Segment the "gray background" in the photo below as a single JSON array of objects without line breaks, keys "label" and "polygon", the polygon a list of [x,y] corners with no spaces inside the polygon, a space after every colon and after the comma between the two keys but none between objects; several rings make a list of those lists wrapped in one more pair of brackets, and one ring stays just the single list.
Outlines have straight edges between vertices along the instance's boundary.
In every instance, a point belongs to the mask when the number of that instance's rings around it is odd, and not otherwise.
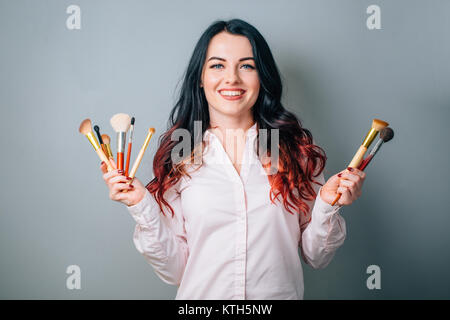
[{"label": "gray background", "polygon": [[[396,132],[394,140],[384,146],[368,169],[362,197],[341,211],[347,222],[348,237],[331,264],[325,270],[314,270],[305,265],[305,299],[448,299],[450,282],[449,223],[448,201],[449,183],[448,148],[450,108],[450,1],[356,1],[210,1],[99,1],[0,1],[0,104],[2,113],[0,219],[0,299],[173,299],[177,288],[163,283],[135,249],[132,240],[134,221],[121,204],[110,201],[98,167],[100,162],[86,138],[78,133],[79,123],[88,116],[116,141],[108,119],[118,111],[136,116],[134,159],[149,127],[156,127],[156,138],[163,132],[183,73],[196,42],[208,25],[217,19],[241,18],[256,26],[269,43],[283,77],[285,88],[283,102],[287,108],[296,112],[328,155],[326,178],[347,166],[374,118],[387,120]],[[67,290],[66,285],[66,267],[73,264],[81,267],[81,290]],[[153,139],[137,175],[142,181],[151,179],[151,165],[157,142]],[[71,3],[81,6],[81,30],[68,30],[66,9]],[[381,7],[381,30],[368,30],[366,7],[375,3]],[[381,267],[381,290],[368,290],[366,268],[373,264]]]}]

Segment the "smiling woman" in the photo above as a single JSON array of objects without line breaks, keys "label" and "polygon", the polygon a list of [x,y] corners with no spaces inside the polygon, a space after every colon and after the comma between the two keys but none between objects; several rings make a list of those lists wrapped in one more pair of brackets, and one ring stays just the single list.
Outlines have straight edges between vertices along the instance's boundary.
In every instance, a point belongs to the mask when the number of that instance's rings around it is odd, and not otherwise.
[{"label": "smiling woman", "polygon": [[[250,42],[245,36],[235,35],[223,31],[212,38],[207,51],[207,63],[204,65],[202,73],[202,85],[209,106],[210,122],[212,127],[218,126],[230,128],[230,126],[223,126],[228,123],[233,124],[237,128],[243,127],[248,128],[254,123],[251,110],[258,97],[260,85]],[[238,118],[240,123],[226,120],[234,118]]]},{"label": "smiling woman", "polygon": [[[136,179],[131,189],[126,183],[126,177],[115,171],[107,173],[103,165],[104,178],[110,190],[111,199],[125,203],[137,223],[133,242],[163,281],[179,286],[176,299],[303,299],[303,274],[298,252],[300,246],[304,261],[315,268],[325,267],[331,260],[336,250],[344,241],[346,234],[345,222],[338,211],[341,206],[349,204],[359,196],[364,174],[356,170],[331,177],[326,184],[322,173],[326,159],[324,151],[313,143],[311,132],[302,126],[297,117],[281,105],[282,86],[280,76],[271,52],[262,35],[251,25],[241,20],[214,22],[202,35],[195,48],[186,71],[179,98],[170,115],[168,130],[162,135],[153,163],[155,178],[145,187]],[[188,160],[195,158],[200,146],[202,161],[200,166],[191,165],[192,161],[175,162],[171,155],[183,141],[175,141],[171,138],[176,129],[190,132],[191,146],[184,158]],[[272,147],[272,135],[262,134],[264,129],[277,133],[276,145],[279,157],[273,160],[277,172],[268,173],[266,169],[273,166],[262,159],[268,154],[259,149],[261,142]],[[338,191],[343,194],[337,205],[330,205]],[[202,128],[200,140],[195,135],[199,122]]]}]

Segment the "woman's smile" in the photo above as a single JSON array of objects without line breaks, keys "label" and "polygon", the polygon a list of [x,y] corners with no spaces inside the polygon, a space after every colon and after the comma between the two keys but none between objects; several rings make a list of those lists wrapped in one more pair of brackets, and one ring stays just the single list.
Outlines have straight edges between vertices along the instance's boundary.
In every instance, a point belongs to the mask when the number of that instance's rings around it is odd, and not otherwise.
[{"label": "woman's smile", "polygon": [[234,88],[232,89],[222,89],[217,92],[225,99],[230,101],[239,100],[243,97],[246,91],[246,90],[241,89],[237,88],[238,89]]}]

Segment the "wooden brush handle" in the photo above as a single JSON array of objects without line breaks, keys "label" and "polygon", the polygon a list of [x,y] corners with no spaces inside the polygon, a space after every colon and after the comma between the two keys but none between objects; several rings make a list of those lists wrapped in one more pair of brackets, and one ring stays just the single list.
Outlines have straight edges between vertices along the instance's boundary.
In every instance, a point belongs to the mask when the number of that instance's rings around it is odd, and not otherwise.
[{"label": "wooden brush handle", "polygon": [[[354,156],[348,167],[354,168],[358,168],[368,148],[362,145],[360,147]],[[331,205],[333,206],[339,200],[341,196],[341,194],[339,193],[334,200]]]},{"label": "wooden brush handle", "polygon": [[101,160],[107,165],[107,170],[108,172],[114,170],[109,160],[106,156],[102,149],[100,148],[96,150],[96,152]]},{"label": "wooden brush handle", "polygon": [[360,147],[354,156],[348,167],[354,168],[358,168],[359,165],[365,154],[368,148],[362,145]]}]

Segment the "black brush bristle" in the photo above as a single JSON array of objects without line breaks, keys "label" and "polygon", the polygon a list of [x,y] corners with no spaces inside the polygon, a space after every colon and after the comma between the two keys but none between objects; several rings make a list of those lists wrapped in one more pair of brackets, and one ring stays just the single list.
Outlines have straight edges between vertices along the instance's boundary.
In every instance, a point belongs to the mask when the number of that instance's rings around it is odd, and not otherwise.
[{"label": "black brush bristle", "polygon": [[135,119],[133,116],[131,119],[131,125],[134,125],[135,121]]},{"label": "black brush bristle", "polygon": [[394,132],[392,128],[388,127],[384,128],[380,131],[380,138],[384,141],[382,142],[387,142],[394,138]]}]

